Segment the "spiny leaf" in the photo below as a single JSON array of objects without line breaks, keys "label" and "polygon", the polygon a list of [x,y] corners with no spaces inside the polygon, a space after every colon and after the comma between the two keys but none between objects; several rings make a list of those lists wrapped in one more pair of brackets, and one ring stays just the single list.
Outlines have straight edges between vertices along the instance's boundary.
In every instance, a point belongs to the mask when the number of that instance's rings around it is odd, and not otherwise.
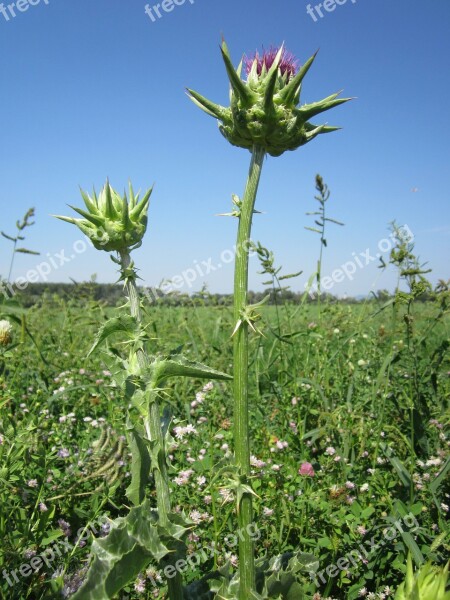
[{"label": "spiny leaf", "polygon": [[110,532],[107,537],[93,541],[92,547],[93,560],[84,583],[80,589],[72,596],[72,600],[109,600],[122,589],[136,578],[139,573],[149,564],[152,559],[158,562],[165,557],[173,553],[181,553],[185,547],[179,540],[187,530],[174,521],[170,523],[167,530],[159,525],[157,512],[153,509],[148,501],[144,501],[141,505],[132,508],[126,517],[118,518],[112,522]]},{"label": "spiny leaf", "polygon": [[231,376],[225,373],[216,370],[201,363],[189,360],[181,356],[176,356],[163,360],[160,366],[158,381],[160,381],[165,378],[174,376],[202,378],[224,380],[232,380]]},{"label": "spiny leaf", "polygon": [[100,329],[96,336],[96,339],[87,356],[89,357],[96,348],[110,336],[118,332],[134,334],[136,333],[137,327],[136,319],[134,317],[127,315],[122,315],[122,316],[111,318]]}]

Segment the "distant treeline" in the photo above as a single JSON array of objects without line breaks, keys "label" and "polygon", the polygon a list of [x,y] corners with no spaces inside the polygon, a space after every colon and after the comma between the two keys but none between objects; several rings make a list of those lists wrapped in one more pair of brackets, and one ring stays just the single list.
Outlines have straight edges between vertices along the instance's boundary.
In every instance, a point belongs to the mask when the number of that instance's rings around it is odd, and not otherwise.
[{"label": "distant treeline", "polygon": [[[0,294],[3,298],[15,296],[23,306],[27,307],[59,298],[69,300],[82,302],[88,300],[102,303],[107,306],[116,306],[124,302],[123,287],[119,284],[105,284],[94,282],[72,283],[29,283],[24,289],[20,290],[0,282]],[[176,291],[165,293],[159,288],[141,287],[141,291],[148,302],[172,306],[186,306],[194,304],[217,306],[232,306],[232,294],[225,294],[211,293],[205,289],[189,295]],[[250,291],[248,300],[250,304],[259,302],[269,295],[268,304],[274,304],[276,299],[297,304],[303,301],[310,303],[317,302],[317,294],[308,294],[304,292],[296,292],[286,289],[275,292],[271,290],[256,292]],[[328,293],[322,293],[320,298],[322,302],[336,302],[354,304],[363,301],[366,297],[356,297],[338,298]],[[372,296],[379,301],[387,301],[392,295],[386,290],[381,290]],[[428,296],[424,295],[423,300],[427,300]]]}]

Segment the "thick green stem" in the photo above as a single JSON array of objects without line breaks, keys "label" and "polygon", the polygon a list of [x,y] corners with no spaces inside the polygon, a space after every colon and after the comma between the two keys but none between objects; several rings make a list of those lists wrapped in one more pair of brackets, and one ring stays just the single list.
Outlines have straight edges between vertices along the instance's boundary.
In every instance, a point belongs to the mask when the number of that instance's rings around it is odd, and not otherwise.
[{"label": "thick green stem", "polygon": [[[243,478],[247,484],[250,473],[250,450],[249,427],[248,394],[248,324],[243,320],[234,335],[234,439],[236,463]],[[248,264],[249,248],[252,220],[259,181],[265,153],[262,148],[254,147],[244,196],[242,200],[239,221],[235,265],[234,294],[234,318],[235,324],[239,321],[247,304],[248,280]],[[238,509],[239,540],[240,590],[239,596],[241,600],[249,600],[255,587],[255,574],[253,541],[250,535],[253,518],[252,499],[251,495],[247,493],[242,496]]]},{"label": "thick green stem", "polygon": [[[169,524],[168,516],[171,508],[169,482],[167,470],[165,447],[161,423],[160,410],[157,393],[153,392],[149,395],[148,404],[148,413],[145,419],[145,427],[148,438],[151,444],[155,444],[160,450],[158,454],[158,464],[152,464],[151,468],[155,483],[159,519],[163,528]],[[126,291],[129,299],[131,315],[136,318],[138,323],[142,323],[142,315],[139,294],[129,252],[124,250],[120,254],[122,274],[126,273],[125,280]],[[177,572],[175,576],[167,580],[170,600],[183,600],[183,590],[181,574]],[[139,366],[144,370],[149,364],[149,358],[145,350],[141,348],[136,353]]]}]

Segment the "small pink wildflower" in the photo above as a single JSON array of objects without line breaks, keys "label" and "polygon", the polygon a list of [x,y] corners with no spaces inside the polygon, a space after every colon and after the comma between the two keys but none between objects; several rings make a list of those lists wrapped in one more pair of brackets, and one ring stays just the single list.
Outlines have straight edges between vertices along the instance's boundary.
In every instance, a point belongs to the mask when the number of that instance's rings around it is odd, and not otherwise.
[{"label": "small pink wildflower", "polygon": [[298,471],[299,474],[303,476],[308,476],[313,477],[315,476],[315,472],[313,467],[312,464],[308,462],[303,462],[305,463],[302,463]]}]

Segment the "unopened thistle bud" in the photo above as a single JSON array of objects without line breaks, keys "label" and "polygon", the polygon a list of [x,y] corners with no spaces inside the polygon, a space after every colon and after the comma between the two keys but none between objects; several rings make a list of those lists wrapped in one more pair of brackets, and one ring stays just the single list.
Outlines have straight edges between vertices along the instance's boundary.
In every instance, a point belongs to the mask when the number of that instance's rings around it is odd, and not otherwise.
[{"label": "unopened thistle bud", "polygon": [[13,330],[12,326],[10,322],[6,320],[0,320],[0,346],[8,346],[12,341],[12,330]]},{"label": "unopened thistle bud", "polygon": [[334,131],[340,128],[323,125],[317,126],[309,123],[308,119],[347,101],[351,98],[338,98],[336,93],[318,102],[299,106],[302,81],[315,59],[315,54],[298,70],[296,58],[283,47],[259,54],[250,59],[245,59],[246,75],[245,82],[241,77],[243,62],[235,69],[231,61],[227,45],[223,42],[221,48],[223,58],[231,86],[229,108],[214,103],[192,90],[188,90],[191,100],[207,113],[219,120],[219,130],[231,144],[251,150],[255,146],[260,147],[273,156],[278,156],[287,150],[293,150],[307,143],[320,134]]},{"label": "unopened thistle bud", "polygon": [[147,227],[147,216],[150,196],[153,188],[147,191],[141,201],[139,200],[139,194],[135,195],[130,182],[129,189],[129,199],[125,192],[123,197],[110,186],[108,181],[97,197],[95,189],[92,196],[80,190],[87,210],[81,209],[71,206],[83,219],[61,216],[56,217],[60,219],[76,225],[92,242],[95,248],[109,252],[114,251],[132,250],[140,246]]}]

